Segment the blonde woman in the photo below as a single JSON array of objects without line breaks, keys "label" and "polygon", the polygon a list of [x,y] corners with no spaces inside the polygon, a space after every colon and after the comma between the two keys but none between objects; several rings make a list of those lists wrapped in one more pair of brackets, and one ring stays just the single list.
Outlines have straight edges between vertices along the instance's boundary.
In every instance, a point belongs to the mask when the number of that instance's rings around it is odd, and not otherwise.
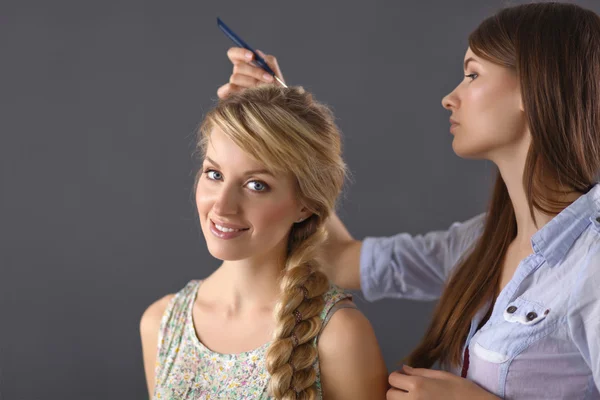
[{"label": "blonde woman", "polygon": [[178,294],[164,296],[148,308],[140,321],[146,375],[150,397],[161,399],[384,399],[387,386],[387,373],[374,333],[367,319],[355,308],[350,295],[332,285],[321,271],[316,254],[325,237],[324,222],[332,212],[344,181],[345,166],[341,157],[340,135],[329,111],[301,89],[263,86],[224,99],[207,116],[199,132],[199,145],[204,161],[196,179],[196,200],[200,223],[210,253],[224,263],[207,279],[190,281]]}]

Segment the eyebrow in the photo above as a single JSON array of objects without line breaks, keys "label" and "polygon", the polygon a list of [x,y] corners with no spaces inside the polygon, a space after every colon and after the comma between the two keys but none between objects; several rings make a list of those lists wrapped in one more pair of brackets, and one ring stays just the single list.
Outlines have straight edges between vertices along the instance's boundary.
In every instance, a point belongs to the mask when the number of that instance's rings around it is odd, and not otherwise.
[{"label": "eyebrow", "polygon": [[[250,170],[245,172],[245,175],[253,175],[264,174],[269,175],[274,177],[275,175],[270,171],[266,169],[257,169],[255,170]],[[205,160],[216,166],[217,168],[221,169],[220,165],[209,157],[207,156],[206,155]]]},{"label": "eyebrow", "polygon": [[474,62],[478,62],[475,58],[471,57],[470,57],[464,61],[464,69],[466,70],[469,63],[469,62],[474,61]]}]

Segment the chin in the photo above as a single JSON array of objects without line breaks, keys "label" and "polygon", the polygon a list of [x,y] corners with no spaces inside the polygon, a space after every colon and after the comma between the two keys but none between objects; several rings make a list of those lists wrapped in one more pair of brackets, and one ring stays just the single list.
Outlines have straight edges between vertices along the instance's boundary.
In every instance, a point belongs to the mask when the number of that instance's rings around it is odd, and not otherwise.
[{"label": "chin", "polygon": [[486,150],[482,146],[478,146],[472,143],[462,143],[459,139],[455,137],[452,143],[452,148],[455,154],[460,157],[466,159],[486,159]]},{"label": "chin", "polygon": [[238,247],[230,245],[219,245],[207,243],[208,250],[211,255],[215,258],[224,261],[237,261],[245,259],[249,257],[249,254]]}]

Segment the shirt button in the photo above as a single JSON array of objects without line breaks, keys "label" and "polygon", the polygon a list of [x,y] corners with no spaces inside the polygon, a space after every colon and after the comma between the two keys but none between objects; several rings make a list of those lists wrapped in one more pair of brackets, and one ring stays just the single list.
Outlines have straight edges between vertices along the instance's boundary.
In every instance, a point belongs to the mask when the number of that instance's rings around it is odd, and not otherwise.
[{"label": "shirt button", "polygon": [[533,312],[529,312],[526,316],[527,320],[530,321],[531,321],[538,317],[537,313]]},{"label": "shirt button", "polygon": [[510,306],[506,311],[511,314],[513,314],[517,309],[517,307],[515,306]]}]

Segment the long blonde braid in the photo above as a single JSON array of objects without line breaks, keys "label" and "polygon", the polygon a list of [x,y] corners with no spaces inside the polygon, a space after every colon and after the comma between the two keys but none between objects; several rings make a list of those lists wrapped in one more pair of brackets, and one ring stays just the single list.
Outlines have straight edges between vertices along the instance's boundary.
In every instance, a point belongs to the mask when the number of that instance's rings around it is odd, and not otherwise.
[{"label": "long blonde braid", "polygon": [[270,393],[278,399],[314,399],[316,395],[316,372],[314,366],[318,353],[313,341],[320,331],[322,322],[320,316],[324,306],[323,295],[329,290],[329,282],[326,276],[320,271],[316,257],[318,248],[326,238],[325,231],[317,216],[313,216],[293,230],[290,250],[284,275],[281,281],[281,296],[276,307],[276,318],[277,322],[273,342],[266,353],[267,369],[272,376],[269,387]]}]

